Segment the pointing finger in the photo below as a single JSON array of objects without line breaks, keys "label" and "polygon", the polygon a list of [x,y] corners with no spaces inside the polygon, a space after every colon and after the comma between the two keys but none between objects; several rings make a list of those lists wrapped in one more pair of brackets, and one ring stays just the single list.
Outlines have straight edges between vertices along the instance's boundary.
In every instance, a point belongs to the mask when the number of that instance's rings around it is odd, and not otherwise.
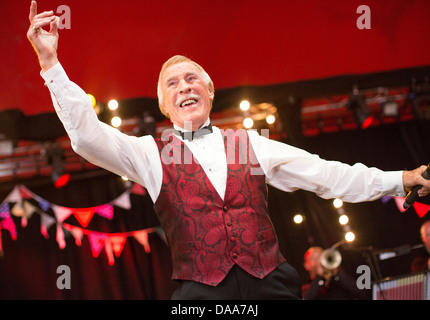
[{"label": "pointing finger", "polygon": [[32,1],[31,3],[29,16],[30,24],[37,13],[37,3],[36,1]]}]

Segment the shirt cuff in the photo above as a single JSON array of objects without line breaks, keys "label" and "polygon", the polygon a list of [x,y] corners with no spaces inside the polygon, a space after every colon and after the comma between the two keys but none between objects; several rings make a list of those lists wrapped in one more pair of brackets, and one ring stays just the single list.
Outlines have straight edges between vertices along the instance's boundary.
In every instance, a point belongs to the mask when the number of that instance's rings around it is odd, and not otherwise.
[{"label": "shirt cuff", "polygon": [[382,178],[382,182],[384,190],[386,190],[387,194],[388,195],[393,196],[397,196],[401,197],[405,196],[405,194],[403,182],[403,171],[385,171],[387,172],[383,172]]},{"label": "shirt cuff", "polygon": [[60,63],[60,61],[51,68],[43,73],[41,71],[41,76],[45,81],[45,86],[47,86],[52,92],[56,92],[60,89],[65,87],[64,86],[69,82],[69,79],[65,71]]}]

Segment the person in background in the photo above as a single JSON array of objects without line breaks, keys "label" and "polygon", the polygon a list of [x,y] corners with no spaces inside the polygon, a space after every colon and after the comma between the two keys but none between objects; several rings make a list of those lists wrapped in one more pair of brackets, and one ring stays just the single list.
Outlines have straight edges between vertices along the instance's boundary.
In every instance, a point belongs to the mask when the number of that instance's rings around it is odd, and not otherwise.
[{"label": "person in background", "polygon": [[306,300],[362,300],[367,298],[367,292],[357,288],[356,281],[342,271],[338,267],[329,270],[321,264],[321,255],[324,250],[320,247],[315,246],[309,248],[304,255],[304,267],[309,273],[310,282],[302,286],[303,298]]}]

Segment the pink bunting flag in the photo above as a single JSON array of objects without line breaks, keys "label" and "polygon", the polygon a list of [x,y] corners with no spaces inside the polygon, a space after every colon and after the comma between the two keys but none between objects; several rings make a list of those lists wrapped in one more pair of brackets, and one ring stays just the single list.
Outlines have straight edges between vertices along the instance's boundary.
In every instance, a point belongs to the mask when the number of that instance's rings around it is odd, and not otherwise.
[{"label": "pink bunting flag", "polygon": [[399,211],[401,212],[405,212],[407,210],[403,208],[403,205],[405,198],[399,197],[393,197],[395,201]]},{"label": "pink bunting flag", "polygon": [[0,229],[3,229],[8,230],[13,240],[17,240],[17,234],[15,225],[12,218],[10,214],[10,211],[9,204],[6,202],[0,206]]},{"label": "pink bunting flag", "polygon": [[88,234],[88,238],[89,240],[92,253],[94,258],[98,257],[103,248],[104,247],[107,235],[102,233],[96,232],[89,232]]},{"label": "pink bunting flag", "polygon": [[99,215],[110,220],[113,219],[114,214],[113,207],[111,204],[105,204],[93,208],[93,211],[97,213]]}]

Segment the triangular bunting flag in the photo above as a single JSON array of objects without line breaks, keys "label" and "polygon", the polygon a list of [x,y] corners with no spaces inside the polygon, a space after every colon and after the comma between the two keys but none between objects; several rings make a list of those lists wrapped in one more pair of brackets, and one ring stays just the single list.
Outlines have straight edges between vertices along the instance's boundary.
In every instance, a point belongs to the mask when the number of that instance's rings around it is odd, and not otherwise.
[{"label": "triangular bunting flag", "polygon": [[19,185],[19,188],[21,196],[24,199],[29,199],[33,198],[33,193],[24,186],[23,185]]},{"label": "triangular bunting flag", "polygon": [[136,183],[134,183],[131,189],[131,192],[138,195],[142,195],[142,196],[146,195],[146,189],[141,186],[140,184]]},{"label": "triangular bunting flag", "polygon": [[112,244],[109,237],[108,236],[105,240],[104,246],[106,255],[107,255],[109,265],[111,265],[111,267],[114,263],[114,256],[112,246]]},{"label": "triangular bunting flag", "polygon": [[87,227],[94,214],[94,212],[92,208],[86,208],[82,209],[73,209],[73,213],[75,217],[81,225],[85,228]]},{"label": "triangular bunting flag", "polygon": [[108,219],[113,219],[114,212],[113,210],[113,206],[109,204],[105,204],[93,208],[94,212],[95,212],[101,216]]},{"label": "triangular bunting flag", "polygon": [[413,205],[414,208],[417,214],[420,218],[424,217],[430,209],[430,205],[425,204],[416,202]]},{"label": "triangular bunting flag", "polygon": [[395,201],[399,211],[401,212],[405,212],[407,210],[403,208],[403,204],[405,199],[401,197],[393,197]]},{"label": "triangular bunting flag", "polygon": [[21,202],[17,202],[12,208],[10,212],[10,213],[16,217],[20,217],[24,216],[24,212],[23,203]]},{"label": "triangular bunting flag", "polygon": [[47,214],[43,213],[41,213],[41,234],[47,239],[49,238],[48,231],[49,227],[55,223],[55,218]]},{"label": "triangular bunting flag", "polygon": [[64,231],[61,224],[58,223],[57,225],[56,234],[56,240],[58,244],[60,249],[64,249],[66,245],[65,240]]},{"label": "triangular bunting flag", "polygon": [[11,193],[4,199],[4,202],[18,202],[22,201],[21,192],[20,193],[20,188],[19,186],[15,186]]},{"label": "triangular bunting flag", "polygon": [[66,224],[63,224],[63,227],[71,233],[75,240],[75,244],[78,246],[81,246],[82,244],[82,239],[84,234],[84,230],[81,228],[74,226]]},{"label": "triangular bunting flag", "polygon": [[57,221],[62,222],[68,218],[73,212],[70,208],[68,208],[52,204],[51,207],[53,210]]},{"label": "triangular bunting flag", "polygon": [[112,248],[114,253],[116,257],[118,257],[120,256],[125,244],[127,236],[122,234],[121,235],[117,234],[116,235],[112,235],[110,236],[110,240],[112,244]]},{"label": "triangular bunting flag", "polygon": [[10,214],[9,204],[6,202],[0,206],[0,229],[3,229],[8,230],[11,235],[12,239],[15,240],[17,239],[17,234],[15,225],[12,218]]},{"label": "triangular bunting flag", "polygon": [[100,253],[104,246],[106,237],[108,237],[106,235],[98,232],[89,232],[88,235],[89,243],[90,241],[90,245],[92,252],[94,258],[98,257]]},{"label": "triangular bunting flag", "polygon": [[146,253],[150,253],[151,250],[149,245],[148,238],[148,234],[146,230],[140,230],[132,233],[132,234],[135,238],[144,248]]},{"label": "triangular bunting flag", "polygon": [[128,191],[125,192],[111,202],[112,204],[116,206],[124,209],[129,210],[131,209],[130,195]]}]

